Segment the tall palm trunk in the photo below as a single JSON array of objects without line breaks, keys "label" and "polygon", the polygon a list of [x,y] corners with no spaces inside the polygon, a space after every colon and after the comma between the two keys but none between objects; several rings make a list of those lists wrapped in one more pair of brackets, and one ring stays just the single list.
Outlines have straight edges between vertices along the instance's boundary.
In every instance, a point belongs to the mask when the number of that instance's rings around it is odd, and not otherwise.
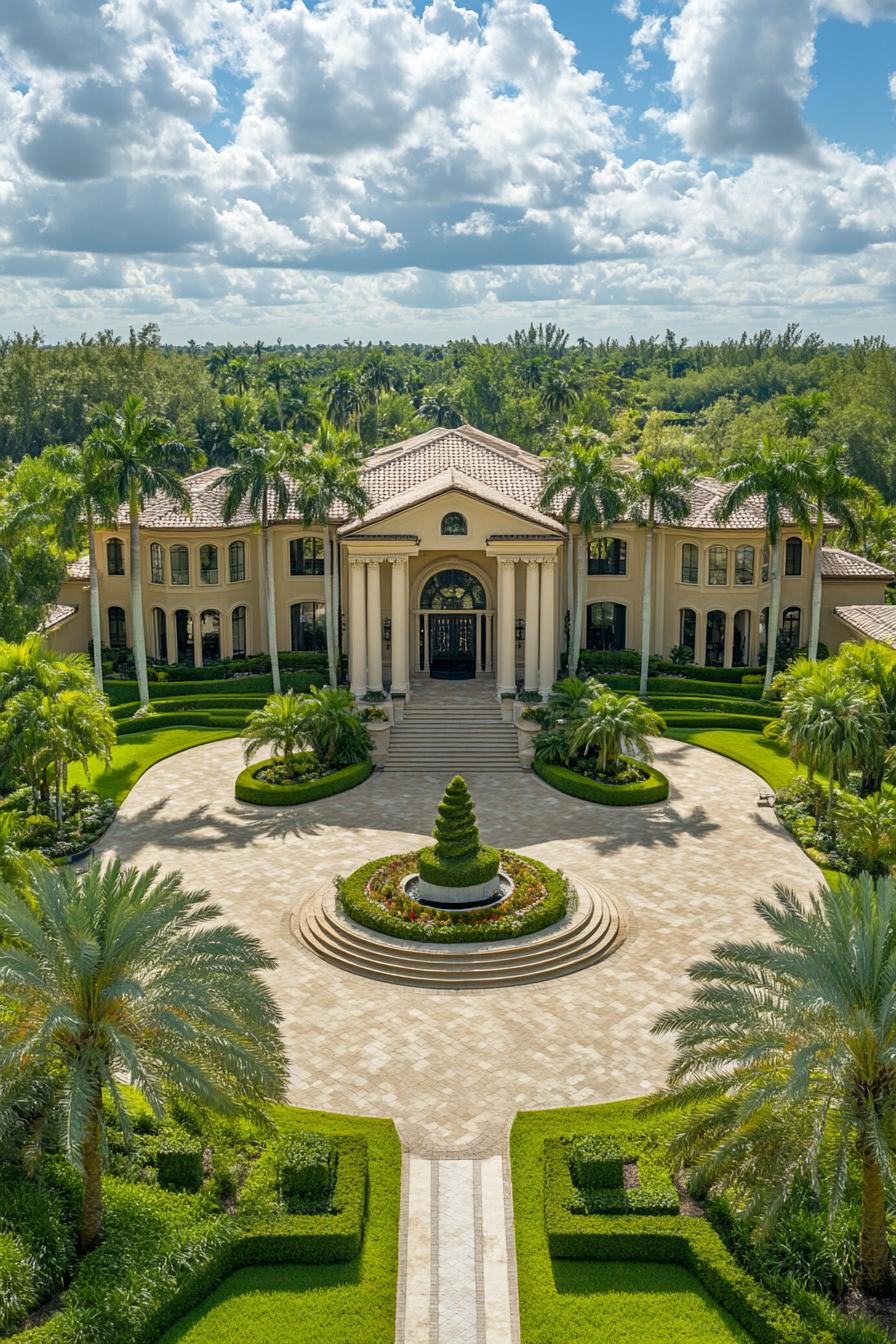
[{"label": "tall palm trunk", "polygon": [[576,581],[575,604],[572,637],[572,657],[568,673],[573,677],[577,674],[582,641],[583,616],[587,582],[587,562],[588,546],[586,538],[579,538],[577,542],[576,563]]},{"label": "tall palm trunk", "polygon": [[88,542],[89,574],[89,598],[91,633],[93,645],[94,678],[98,689],[103,691],[102,646],[102,637],[98,573],[97,568],[95,531],[92,507],[88,503],[86,511]]},{"label": "tall palm trunk", "polygon": [[142,705],[147,705],[149,700],[145,637],[143,615],[139,531],[139,502],[136,490],[132,490],[129,503],[130,541],[130,585],[132,616],[132,644],[139,698]]},{"label": "tall palm trunk", "polygon": [[567,642],[567,670],[569,675],[574,675],[572,664],[573,632],[574,622],[574,559],[575,539],[570,531],[569,541],[567,547],[567,593],[566,598],[567,628],[566,632]]},{"label": "tall palm trunk", "polygon": [[336,662],[336,680],[334,684],[338,685],[341,672],[341,574],[340,552],[338,538],[334,533],[333,550],[333,572],[332,579],[333,601],[334,641],[334,654]]},{"label": "tall palm trunk", "polygon": [[264,561],[264,580],[268,645],[270,659],[273,691],[277,694],[281,694],[281,682],[279,666],[274,581],[274,569],[272,535],[268,520],[266,493],[262,507],[261,523]]},{"label": "tall palm trunk", "polygon": [[326,526],[323,550],[324,574],[324,599],[326,638],[329,682],[332,687],[337,687],[335,636],[333,569],[332,556],[332,528]]},{"label": "tall palm trunk", "polygon": [[768,695],[775,672],[775,666],[781,598],[781,539],[779,535],[774,541],[770,540],[771,593],[767,634],[766,671],[763,689],[763,695]]},{"label": "tall palm trunk", "polygon": [[823,532],[820,530],[817,536],[814,549],[810,629],[808,652],[809,659],[814,662],[817,658],[820,628],[822,593]]},{"label": "tall palm trunk", "polygon": [[860,1255],[862,1282],[866,1290],[876,1296],[882,1296],[889,1290],[889,1253],[887,1239],[887,1216],[885,1190],[879,1165],[867,1151],[863,1156]]},{"label": "tall palm trunk", "polygon": [[98,1095],[92,1103],[92,1115],[87,1123],[82,1153],[83,1179],[83,1190],[81,1224],[79,1240],[82,1253],[89,1251],[100,1241],[103,1231],[103,1205],[100,1126],[99,1110],[101,1103]]},{"label": "tall palm trunk", "polygon": [[647,693],[651,637],[652,613],[652,578],[654,543],[654,531],[653,504],[651,500],[646,537],[645,555],[643,577],[641,636],[642,643],[639,694],[644,697]]}]

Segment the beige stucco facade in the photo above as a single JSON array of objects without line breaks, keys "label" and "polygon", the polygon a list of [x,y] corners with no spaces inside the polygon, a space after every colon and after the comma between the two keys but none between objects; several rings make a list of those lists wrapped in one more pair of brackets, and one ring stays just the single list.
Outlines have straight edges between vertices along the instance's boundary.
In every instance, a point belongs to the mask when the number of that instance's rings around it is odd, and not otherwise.
[{"label": "beige stucco facade", "polygon": [[[413,676],[435,673],[493,678],[499,692],[547,690],[557,673],[571,606],[569,550],[580,544],[577,532],[533,507],[540,483],[541,460],[473,430],[428,434],[374,455],[366,477],[374,484],[385,467],[394,479],[364,519],[333,520],[328,534],[288,519],[271,525],[278,648],[285,650],[321,642],[323,631],[323,546],[330,545],[339,588],[339,639],[354,690],[408,694]],[[140,531],[144,628],[150,657],[171,663],[191,659],[197,663],[262,652],[267,647],[261,533],[248,521],[211,526],[205,501],[219,474],[213,471],[191,479],[202,486],[202,518],[167,527],[164,512],[149,513]],[[757,662],[771,590],[763,567],[764,527],[658,526],[654,544],[651,652],[667,656],[678,643],[691,643],[696,661],[745,666]],[[646,530],[625,520],[592,542],[582,643],[589,646],[641,648]],[[833,609],[883,602],[888,573],[834,550],[826,554],[821,639],[832,648],[854,635]],[[127,526],[97,534],[97,549],[103,643],[129,643],[132,627]],[[813,555],[794,527],[783,536],[782,622],[797,643],[805,644],[809,629]],[[90,637],[88,584],[83,560],[59,592],[60,615],[47,629],[57,649],[86,649]],[[460,467],[445,467],[447,439]],[[448,572],[454,586],[447,594],[437,577]]]}]

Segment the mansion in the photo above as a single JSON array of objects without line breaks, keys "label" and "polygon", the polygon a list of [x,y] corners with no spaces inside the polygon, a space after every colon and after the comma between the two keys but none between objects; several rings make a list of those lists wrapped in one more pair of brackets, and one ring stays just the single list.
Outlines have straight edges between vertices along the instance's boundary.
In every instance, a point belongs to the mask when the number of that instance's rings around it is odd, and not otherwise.
[{"label": "mansion", "polygon": [[[565,644],[572,548],[577,530],[538,508],[544,475],[541,458],[467,425],[454,429],[436,428],[371,454],[361,476],[371,505],[363,518],[333,517],[333,563],[339,595],[338,634],[355,694],[387,691],[406,697],[415,678],[481,678],[497,685],[497,694],[550,690]],[[163,495],[150,499],[139,518],[147,654],[161,662],[202,664],[264,652],[267,646],[259,532],[248,510],[223,523],[220,467],[189,476],[190,512]],[[675,645],[689,645],[697,663],[719,667],[757,664],[770,602],[762,504],[745,504],[727,524],[717,521],[725,486],[708,477],[692,485],[690,514],[681,524],[656,528],[651,652],[667,656]],[[590,543],[583,644],[592,649],[640,648],[644,528],[622,519]],[[272,524],[278,648],[311,651],[325,647],[323,567],[326,538],[323,529],[304,529],[293,509]],[[832,650],[846,639],[877,638],[896,644],[896,607],[884,605],[891,571],[847,551],[824,546],[821,639]],[[117,528],[96,533],[104,644],[120,649],[130,645],[129,534],[124,513]],[[793,649],[807,641],[814,557],[795,526],[784,533],[781,628]],[[85,651],[90,638],[87,558],[73,563],[44,629],[59,651]]]}]

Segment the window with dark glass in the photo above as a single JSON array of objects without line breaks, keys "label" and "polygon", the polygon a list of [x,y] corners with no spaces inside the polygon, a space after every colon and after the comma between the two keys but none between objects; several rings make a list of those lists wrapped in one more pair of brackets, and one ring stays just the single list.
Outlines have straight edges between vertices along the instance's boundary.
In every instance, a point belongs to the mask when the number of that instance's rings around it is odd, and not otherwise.
[{"label": "window with dark glass", "polygon": [[292,538],[289,543],[290,567],[290,576],[317,575],[322,575],[324,571],[324,540],[316,537]]},{"label": "window with dark glass", "polygon": [[715,545],[708,548],[708,585],[713,586],[723,586],[727,584],[728,578],[728,550],[726,546]]},{"label": "window with dark glass", "polygon": [[325,606],[320,602],[307,601],[292,604],[290,609],[291,631],[291,647],[293,651],[325,651],[326,645]]},{"label": "window with dark glass", "polygon": [[218,564],[218,547],[207,543],[200,548],[200,581],[205,584],[217,584],[219,579]]},{"label": "window with dark glass", "polygon": [[588,649],[597,650],[620,650],[626,647],[626,632],[627,614],[626,607],[622,604],[611,602],[590,603],[587,609],[587,619],[586,640]]},{"label": "window with dark glass", "polygon": [[206,610],[201,613],[200,620],[200,632],[203,663],[208,664],[221,661],[220,614],[215,610]]},{"label": "window with dark glass", "polygon": [[726,616],[724,612],[717,610],[708,612],[706,619],[706,643],[705,666],[722,666],[724,662],[726,623]]},{"label": "window with dark glass", "polygon": [[601,538],[589,544],[588,573],[594,575],[611,575],[618,576],[626,574],[627,558],[627,542],[619,538]]},{"label": "window with dark glass", "polygon": [[458,512],[449,512],[442,518],[441,525],[441,534],[450,536],[467,535],[467,522],[464,516]]},{"label": "window with dark glass", "polygon": [[741,610],[735,614],[733,626],[732,659],[732,665],[736,667],[747,665],[749,658],[750,629],[751,615],[749,610]]},{"label": "window with dark glass", "polygon": [[107,570],[109,575],[121,576],[125,574],[124,561],[124,552],[122,542],[116,538],[107,541]]},{"label": "window with dark glass", "polygon": [[123,649],[127,647],[126,617],[123,608],[117,606],[109,607],[108,614],[109,647],[113,649]]},{"label": "window with dark glass", "polygon": [[236,541],[229,544],[228,553],[229,581],[233,583],[245,580],[246,575],[245,568],[245,546],[243,541]]},{"label": "window with dark glass", "polygon": [[754,581],[755,561],[755,551],[754,547],[747,545],[737,547],[735,554],[735,583],[739,585],[752,585]]},{"label": "window with dark glass", "polygon": [[164,583],[164,559],[162,545],[153,542],[150,546],[150,581],[155,584],[160,584]]},{"label": "window with dark glass", "polygon": [[762,549],[761,558],[761,582],[766,583],[769,578],[769,548],[765,544]]},{"label": "window with dark glass", "polygon": [[801,610],[797,607],[789,607],[784,610],[781,621],[781,629],[790,650],[795,651],[800,647],[801,639]]},{"label": "window with dark glass", "polygon": [[181,609],[175,612],[175,629],[176,657],[177,663],[190,666],[194,664],[194,625],[192,615],[189,611]]},{"label": "window with dark glass", "polygon": [[172,585],[185,586],[189,584],[189,557],[187,548],[183,544],[170,547],[169,557],[171,572],[171,581]]},{"label": "window with dark glass", "polygon": [[466,571],[453,569],[437,572],[427,581],[421,592],[420,605],[421,609],[444,610],[463,610],[482,609],[487,606],[485,591],[480,581]]},{"label": "window with dark glass", "polygon": [[785,576],[800,576],[802,571],[802,561],[803,543],[799,537],[792,537],[787,540],[785,548]]},{"label": "window with dark glass", "polygon": [[167,621],[166,613],[161,608],[153,608],[153,618],[155,633],[156,655],[160,662],[168,662]]},{"label": "window with dark glass", "polygon": [[246,656],[247,649],[246,630],[246,609],[244,605],[234,609],[231,617],[232,635],[232,657],[237,658],[242,658]]},{"label": "window with dark glass", "polygon": [[699,581],[699,550],[696,544],[686,543],[682,545],[681,562],[681,582],[696,585]]},{"label": "window with dark glass", "polygon": [[697,623],[697,613],[691,609],[682,609],[680,613],[679,644],[690,649],[694,655],[696,649]]}]

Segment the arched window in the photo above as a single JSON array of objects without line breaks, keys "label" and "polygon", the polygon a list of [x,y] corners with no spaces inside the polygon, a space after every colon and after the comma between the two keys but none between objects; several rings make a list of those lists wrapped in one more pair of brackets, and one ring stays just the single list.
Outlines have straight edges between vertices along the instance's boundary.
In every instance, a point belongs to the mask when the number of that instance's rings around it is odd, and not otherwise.
[{"label": "arched window", "polygon": [[697,584],[699,580],[699,554],[698,545],[691,543],[683,543],[681,557],[681,583]]},{"label": "arched window", "polygon": [[169,557],[171,572],[171,584],[179,586],[187,586],[189,582],[189,555],[186,546],[180,545],[175,545],[170,548]]},{"label": "arched window", "polygon": [[724,666],[726,619],[725,613],[719,610],[708,612],[706,620],[706,643],[705,666]]},{"label": "arched window", "polygon": [[484,609],[487,605],[485,591],[480,581],[466,571],[456,569],[442,570],[430,578],[423,587],[419,604],[422,609],[439,610],[463,610]]},{"label": "arched window", "polygon": [[608,538],[600,538],[589,545],[588,573],[594,575],[607,575],[620,576],[626,574],[627,564],[627,543],[623,539],[612,537]]},{"label": "arched window", "polygon": [[781,620],[781,631],[787,646],[786,652],[793,652],[800,648],[801,642],[801,609],[792,605],[784,610]]},{"label": "arched window", "polygon": [[231,618],[232,658],[246,658],[247,648],[246,631],[247,627],[245,606],[241,606],[234,609]]},{"label": "arched window", "polygon": [[586,643],[587,649],[600,650],[620,650],[626,648],[627,624],[627,611],[625,605],[612,602],[598,602],[587,605],[587,618]]},{"label": "arched window", "polygon": [[175,611],[176,663],[192,666],[194,662],[194,630],[192,612],[182,609]]},{"label": "arched window", "polygon": [[753,546],[743,545],[736,548],[735,555],[735,585],[753,585],[755,576],[755,550]]},{"label": "arched window", "polygon": [[159,661],[168,662],[167,621],[167,617],[165,611],[159,608],[154,608],[152,614],[155,642],[156,656]]},{"label": "arched window", "polygon": [[200,622],[200,630],[203,664],[220,662],[221,657],[220,618],[219,612],[214,610],[206,610],[201,613]]},{"label": "arched window", "polygon": [[219,580],[218,563],[218,547],[209,543],[200,547],[199,557],[200,561],[200,581],[204,584],[217,584]]},{"label": "arched window", "polygon": [[121,576],[125,574],[124,561],[124,552],[122,542],[117,538],[112,538],[107,543],[106,549],[107,557],[107,571],[109,575]]},{"label": "arched window", "polygon": [[679,644],[691,650],[692,661],[696,654],[697,620],[697,615],[694,610],[685,608],[680,611]]},{"label": "arched window", "polygon": [[228,563],[229,581],[232,583],[244,581],[246,576],[245,565],[245,545],[243,541],[233,541],[228,548]]},{"label": "arched window", "polygon": [[163,549],[161,545],[155,542],[150,545],[150,581],[155,584],[160,584],[164,583],[164,560]]},{"label": "arched window", "polygon": [[735,614],[733,625],[732,660],[732,665],[736,667],[748,665],[750,652],[750,638],[751,614],[749,610],[743,609]]},{"label": "arched window", "polygon": [[461,513],[452,511],[444,515],[441,521],[441,526],[440,530],[442,535],[451,536],[466,536],[468,531],[466,518]]},{"label": "arched window", "polygon": [[125,649],[127,645],[126,617],[124,609],[119,606],[112,606],[108,610],[109,647],[116,650]]},{"label": "arched window", "polygon": [[803,544],[800,537],[791,537],[786,541],[785,550],[785,576],[800,576],[802,571],[802,560]]},{"label": "arched window", "polygon": [[302,537],[289,540],[290,576],[301,576],[322,575],[324,571],[324,540],[317,537]]},{"label": "arched window", "polygon": [[292,604],[290,608],[291,634],[291,647],[293,651],[322,651],[326,649],[325,607],[322,602],[307,601]]},{"label": "arched window", "polygon": [[726,586],[728,581],[728,547],[720,545],[713,545],[708,548],[708,568],[707,581],[710,586]]}]

